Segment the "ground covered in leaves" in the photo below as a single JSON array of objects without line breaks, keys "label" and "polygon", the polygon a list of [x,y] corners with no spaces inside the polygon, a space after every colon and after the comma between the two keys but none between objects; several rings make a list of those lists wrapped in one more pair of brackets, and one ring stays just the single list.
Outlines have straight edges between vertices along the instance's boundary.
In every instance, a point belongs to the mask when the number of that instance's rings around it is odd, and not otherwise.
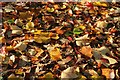
[{"label": "ground covered in leaves", "polygon": [[0,48],[0,64],[2,67],[0,70],[1,80],[29,80],[40,80],[51,79],[53,80],[58,79],[73,80],[71,79],[78,80],[105,80],[109,79],[120,80],[120,3],[95,2],[89,3],[91,2],[68,2],[70,3],[62,2],[26,2],[22,3],[12,2],[2,2],[2,26],[0,37],[0,41],[2,46]]}]

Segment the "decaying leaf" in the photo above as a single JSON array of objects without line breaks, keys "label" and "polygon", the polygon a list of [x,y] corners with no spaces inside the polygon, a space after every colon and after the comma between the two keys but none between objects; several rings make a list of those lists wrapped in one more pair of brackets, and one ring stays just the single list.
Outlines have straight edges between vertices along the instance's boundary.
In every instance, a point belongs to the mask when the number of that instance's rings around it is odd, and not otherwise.
[{"label": "decaying leaf", "polygon": [[102,29],[108,26],[106,25],[109,24],[105,21],[100,21],[96,22],[97,24],[96,28]]},{"label": "decaying leaf", "polygon": [[69,67],[63,71],[62,70],[61,76],[61,80],[64,80],[66,77],[67,80],[75,78],[79,77],[78,76],[75,72],[75,68],[76,69],[73,65],[73,67]]},{"label": "decaying leaf", "polygon": [[19,49],[17,50],[23,51],[27,48],[27,44],[23,42],[19,42],[14,48],[15,49]]},{"label": "decaying leaf", "polygon": [[20,14],[19,18],[25,20],[32,20],[32,16],[29,11],[25,11],[27,12],[19,12],[19,16]]},{"label": "decaying leaf", "polygon": [[22,29],[17,26],[15,25],[10,25],[11,29],[14,30],[20,30]]},{"label": "decaying leaf", "polygon": [[83,46],[81,49],[81,53],[86,56],[91,58],[93,56],[92,52],[92,48],[89,46]]},{"label": "decaying leaf", "polygon": [[21,19],[16,19],[14,23],[19,26],[23,26],[23,23]]},{"label": "decaying leaf", "polygon": [[68,58],[67,56],[64,60],[63,58],[62,61],[58,61],[58,64],[63,64],[67,63],[72,60],[72,58],[68,56]]},{"label": "decaying leaf", "polygon": [[95,70],[89,69],[88,72],[93,76],[99,76],[97,72]]},{"label": "decaying leaf", "polygon": [[15,55],[11,55],[13,56],[10,56],[10,61],[11,59],[14,63],[15,61]]},{"label": "decaying leaf", "polygon": [[37,53],[36,52],[34,49],[30,49],[29,48],[28,53],[30,53],[31,56],[33,56]]},{"label": "decaying leaf", "polygon": [[116,59],[108,57],[109,56],[103,55],[102,56],[103,58],[108,59],[109,63],[109,64],[113,64],[117,63]]},{"label": "decaying leaf", "polygon": [[76,42],[77,47],[78,46],[80,46],[84,45],[89,44],[88,38],[89,40],[88,34],[87,34],[83,36],[78,38],[75,38]]},{"label": "decaying leaf", "polygon": [[109,53],[110,55],[110,51],[107,47],[103,46],[99,48],[95,48],[95,50],[96,50],[101,53],[101,54],[106,55],[106,53]]},{"label": "decaying leaf", "polygon": [[21,59],[24,61],[29,62],[28,57],[24,55],[21,55]]},{"label": "decaying leaf", "polygon": [[44,51],[42,49],[38,49],[36,55],[34,56],[39,57]]},{"label": "decaying leaf", "polygon": [[21,30],[12,30],[12,34],[16,34],[19,35],[23,33],[23,31]]},{"label": "decaying leaf", "polygon": [[4,8],[6,12],[9,12],[14,11],[14,10],[12,5],[7,5],[9,6],[5,6]]},{"label": "decaying leaf", "polygon": [[18,77],[14,75],[16,74],[10,74],[12,75],[8,76],[8,80],[23,80],[23,77]]}]

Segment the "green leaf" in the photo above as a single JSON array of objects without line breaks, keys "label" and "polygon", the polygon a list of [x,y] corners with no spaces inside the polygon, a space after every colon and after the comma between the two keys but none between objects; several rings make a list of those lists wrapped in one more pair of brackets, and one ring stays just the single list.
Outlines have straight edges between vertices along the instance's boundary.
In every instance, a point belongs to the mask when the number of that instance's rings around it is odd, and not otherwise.
[{"label": "green leaf", "polygon": [[15,23],[13,22],[15,21],[11,19],[7,21],[9,24]]},{"label": "green leaf", "polygon": [[67,31],[65,34],[65,36],[68,36],[73,35],[73,32],[71,31]]},{"label": "green leaf", "polygon": [[78,28],[74,28],[73,31],[74,34],[80,34],[84,32]]}]

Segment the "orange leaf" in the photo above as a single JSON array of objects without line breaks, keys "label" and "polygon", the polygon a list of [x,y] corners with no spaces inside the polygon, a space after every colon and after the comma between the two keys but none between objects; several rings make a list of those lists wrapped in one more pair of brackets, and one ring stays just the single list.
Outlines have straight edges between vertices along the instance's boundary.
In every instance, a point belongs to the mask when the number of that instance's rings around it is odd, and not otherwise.
[{"label": "orange leaf", "polygon": [[103,68],[105,69],[102,69],[102,75],[106,76],[106,78],[110,78],[110,75],[111,69],[107,68]]},{"label": "orange leaf", "polygon": [[81,49],[81,53],[86,56],[91,58],[93,55],[91,52],[92,52],[92,48],[88,46],[83,46]]}]

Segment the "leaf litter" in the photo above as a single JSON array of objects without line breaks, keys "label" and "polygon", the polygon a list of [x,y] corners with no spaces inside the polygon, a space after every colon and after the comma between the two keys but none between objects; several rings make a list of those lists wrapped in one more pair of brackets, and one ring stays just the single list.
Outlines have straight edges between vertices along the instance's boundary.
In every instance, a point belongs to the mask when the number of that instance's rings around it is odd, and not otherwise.
[{"label": "leaf litter", "polygon": [[2,6],[2,28],[0,36],[0,42],[2,46],[0,48],[0,64],[2,67],[0,70],[2,76],[0,78],[3,80],[14,80],[12,79],[27,80],[31,79],[40,80],[47,80],[51,79],[53,80],[57,79],[74,80],[106,80],[110,79],[119,80],[120,78],[120,39],[120,10],[120,3],[115,1],[111,2],[87,2],[83,1],[81,2],[16,2],[1,2]]}]

